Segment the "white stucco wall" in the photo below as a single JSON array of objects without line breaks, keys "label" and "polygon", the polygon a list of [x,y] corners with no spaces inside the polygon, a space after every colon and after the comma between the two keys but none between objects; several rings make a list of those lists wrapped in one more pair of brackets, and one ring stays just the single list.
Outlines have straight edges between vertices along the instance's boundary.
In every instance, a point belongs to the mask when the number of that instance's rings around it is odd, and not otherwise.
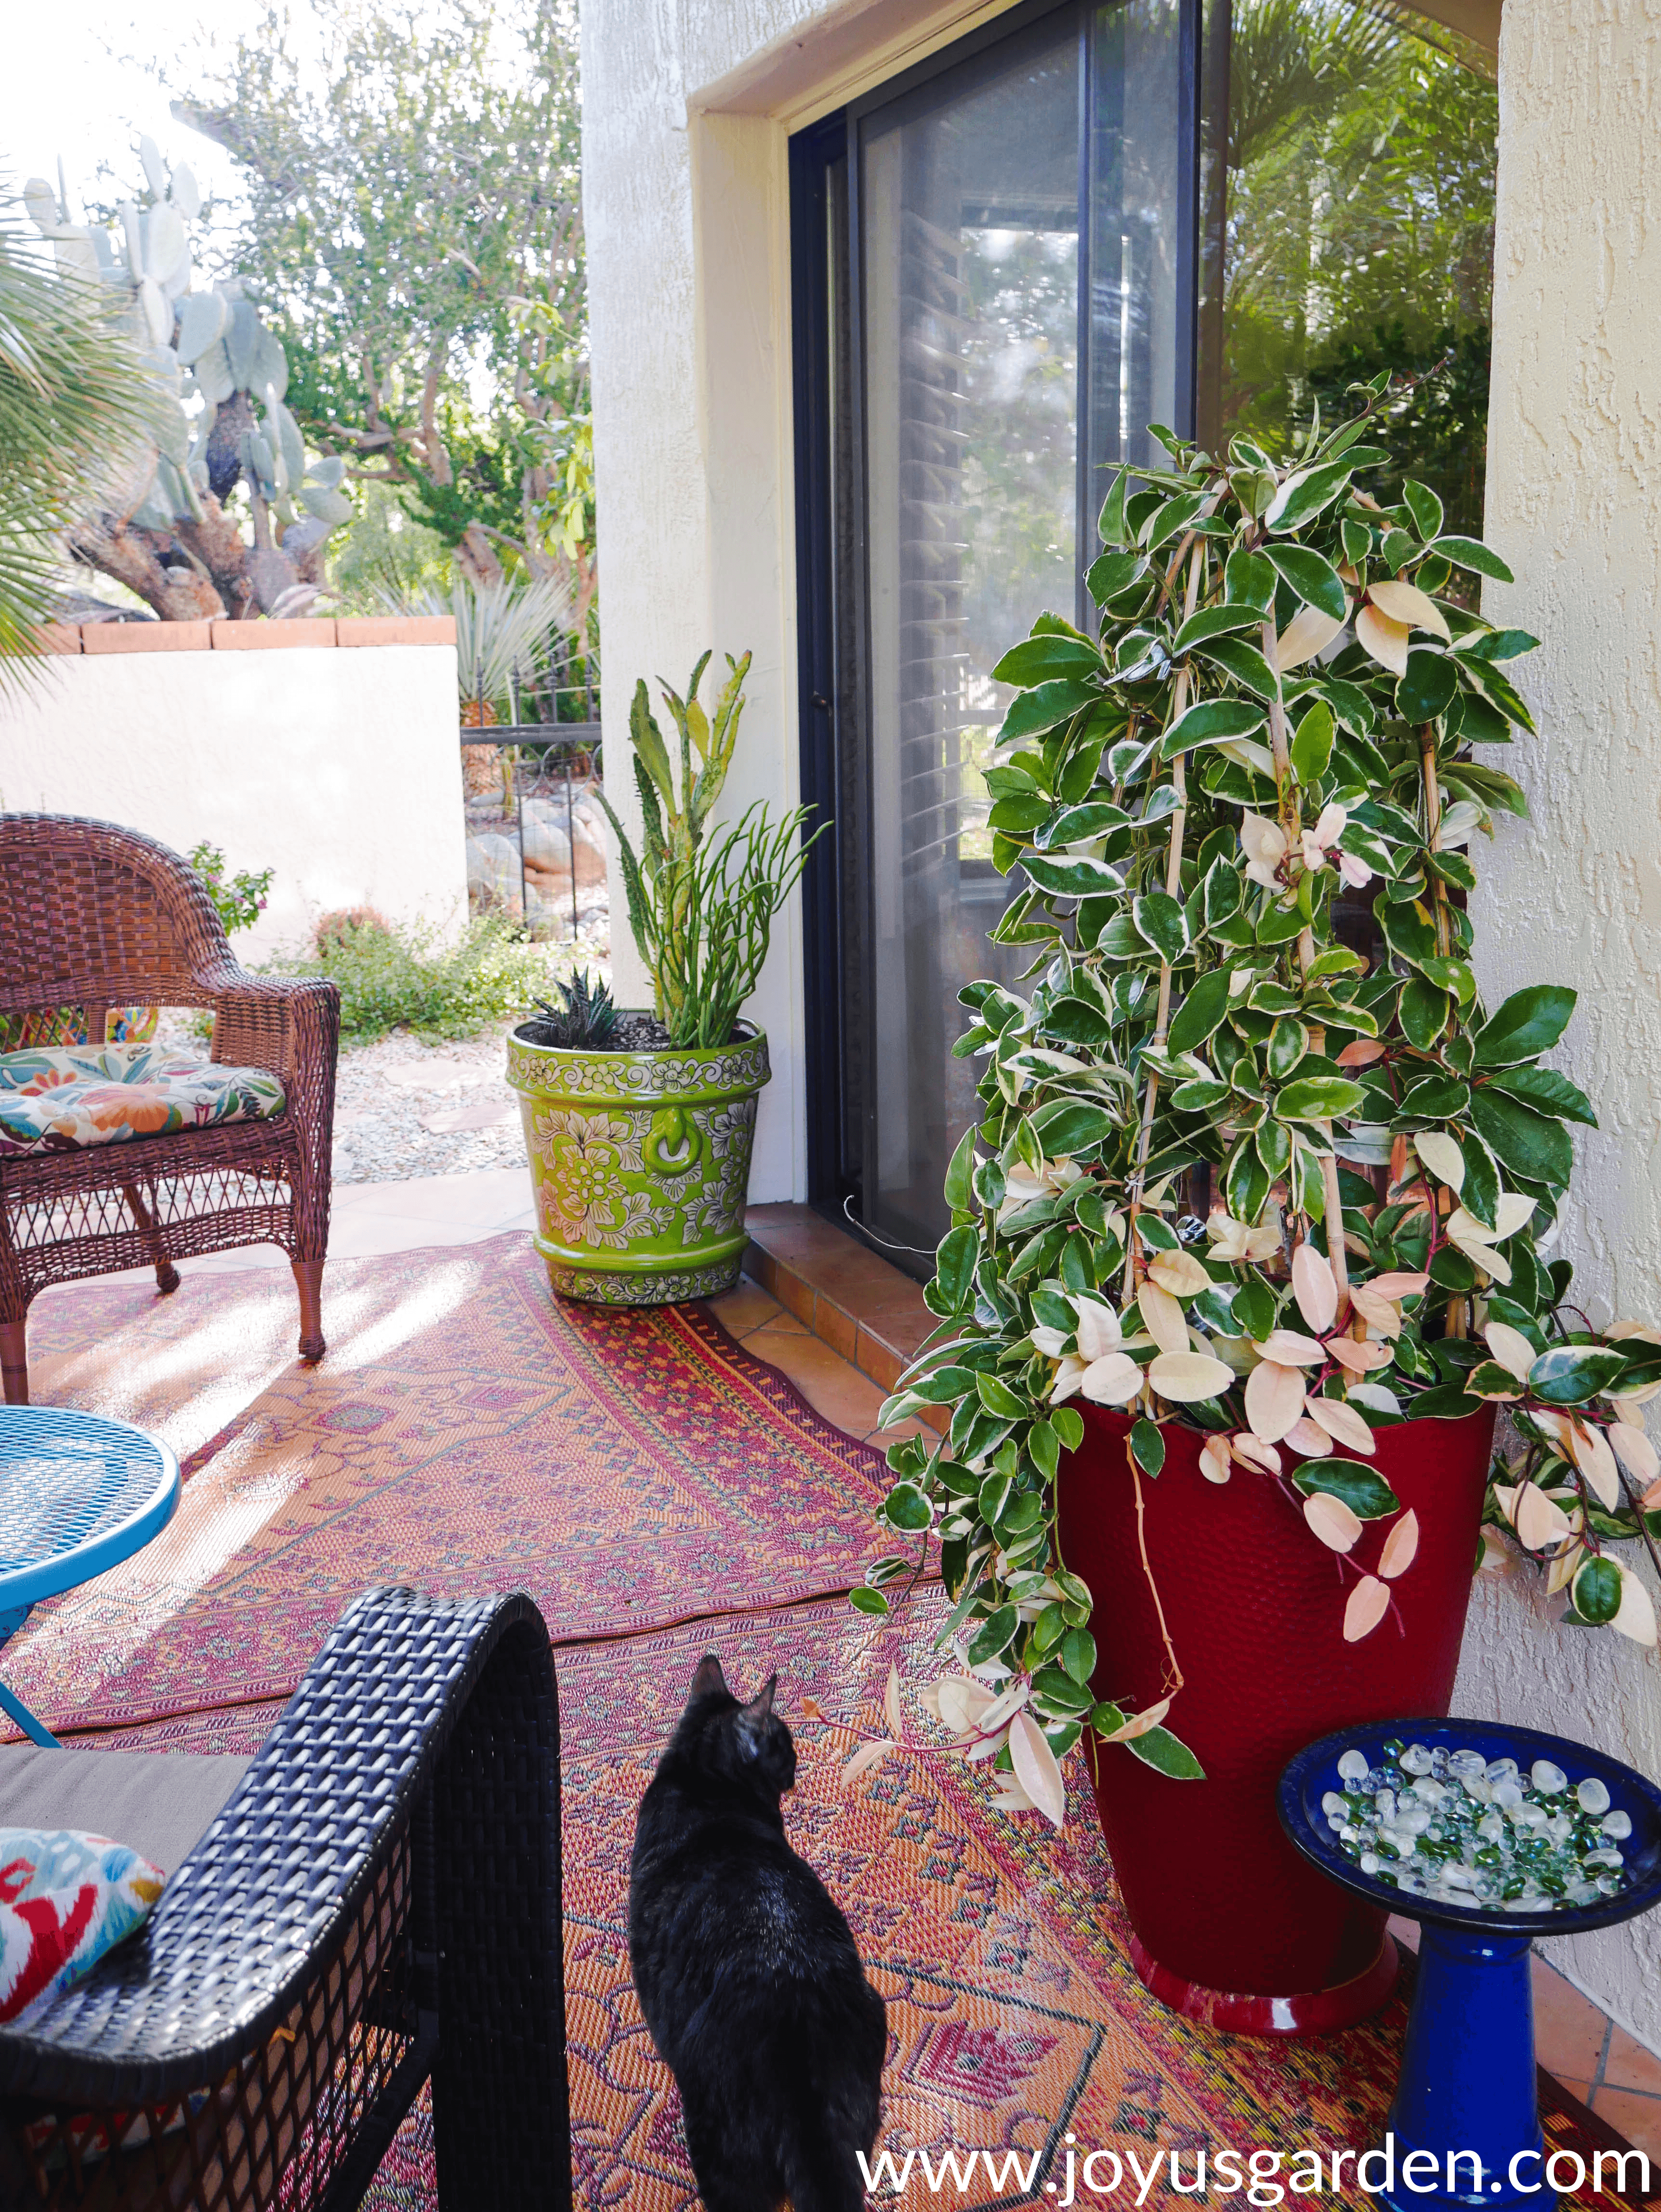
[{"label": "white stucco wall", "polygon": [[[1575,1133],[1579,1170],[1560,1248],[1577,1266],[1577,1293],[1595,1316],[1661,1318],[1661,274],[1660,0],[1505,0],[1500,74],[1501,120],[1487,529],[1518,579],[1513,588],[1487,587],[1485,609],[1539,635],[1543,648],[1520,666],[1541,737],[1513,746],[1510,763],[1530,796],[1531,823],[1505,822],[1479,861],[1483,887],[1473,901],[1479,970],[1489,1003],[1527,981],[1565,981],[1582,995],[1557,1061],[1591,1097],[1603,1126]],[[1467,1639],[1457,1709],[1511,1717],[1591,1740],[1661,1778],[1661,1662],[1619,1638],[1552,1630],[1515,1582],[1481,1590]],[[1647,2044],[1661,2046],[1661,1924],[1655,1917],[1551,1949],[1558,1962]]]},{"label": "white stucco wall", "polygon": [[320,912],[368,903],[391,920],[458,927],[467,915],[454,646],[420,644],[360,648],[125,653],[56,658],[25,698],[0,702],[0,808],[86,814],[140,830],[183,853],[204,838],[223,849],[231,869],[276,869],[268,908],[255,927],[234,939],[239,957],[252,960],[306,939]]}]

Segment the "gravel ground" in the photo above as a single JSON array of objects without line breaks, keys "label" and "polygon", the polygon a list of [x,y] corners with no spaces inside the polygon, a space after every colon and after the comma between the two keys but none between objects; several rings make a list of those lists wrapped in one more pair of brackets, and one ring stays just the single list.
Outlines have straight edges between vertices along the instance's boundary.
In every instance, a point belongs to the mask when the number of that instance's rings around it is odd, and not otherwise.
[{"label": "gravel ground", "polygon": [[519,1165],[525,1157],[517,1098],[504,1081],[507,1036],[514,1022],[507,1019],[459,1042],[427,1047],[406,1033],[396,1033],[376,1044],[342,1051],[338,1072],[333,1174],[338,1184],[407,1179]]},{"label": "gravel ground", "polygon": [[[520,1016],[502,1019],[460,1041],[429,1046],[405,1030],[368,1045],[343,1047],[338,1065],[332,1180],[342,1184],[402,1180],[518,1166],[525,1158],[518,1096],[505,1083],[506,1040]],[[575,947],[580,963],[609,978],[608,939],[603,911],[584,931]],[[158,1024],[159,1041],[198,1053],[204,1048],[187,1015],[167,1010]]]}]

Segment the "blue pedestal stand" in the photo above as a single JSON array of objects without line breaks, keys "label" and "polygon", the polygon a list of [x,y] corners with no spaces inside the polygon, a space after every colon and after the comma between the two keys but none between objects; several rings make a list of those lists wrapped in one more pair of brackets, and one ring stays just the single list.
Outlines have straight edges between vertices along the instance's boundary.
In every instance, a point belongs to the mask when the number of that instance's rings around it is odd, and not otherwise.
[{"label": "blue pedestal stand", "polygon": [[[1530,1966],[1532,1942],[1623,1922],[1661,1903],[1661,1791],[1619,1760],[1540,1731],[1451,1720],[1412,1718],[1366,1725],[1315,1744],[1289,1764],[1280,1785],[1281,1819],[1295,1846],[1337,1883],[1371,1902],[1421,1923],[1418,1976],[1396,2091],[1387,2124],[1394,2166],[1378,2198],[1395,2212],[1444,2212],[1483,2205],[1499,2212],[1552,2212],[1558,2196],[1545,2171],[1536,2097]],[[1542,1757],[1561,1766],[1574,1782],[1596,1775],[1634,1824],[1623,1847],[1629,1886],[1592,1906],[1524,1915],[1467,1908],[1405,1894],[1364,1873],[1343,1854],[1320,1806],[1326,1791],[1342,1789],[1336,1762],[1346,1749],[1360,1748],[1376,1766],[1388,1739],[1514,1758],[1524,1771]]]}]

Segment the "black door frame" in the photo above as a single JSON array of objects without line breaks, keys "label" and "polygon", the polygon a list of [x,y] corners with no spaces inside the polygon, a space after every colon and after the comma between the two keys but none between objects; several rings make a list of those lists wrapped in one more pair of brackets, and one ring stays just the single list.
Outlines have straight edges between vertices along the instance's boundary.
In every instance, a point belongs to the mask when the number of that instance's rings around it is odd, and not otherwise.
[{"label": "black door frame", "polygon": [[[1076,19],[1080,44],[1079,223],[1080,264],[1078,350],[1080,400],[1090,391],[1090,113],[1092,33],[1101,0],[1020,0],[1005,13],[791,137],[789,146],[799,726],[801,799],[834,823],[840,805],[839,755],[870,726],[866,657],[867,549],[860,187],[861,125],[867,116],[1068,12]],[[846,1030],[841,980],[842,918],[850,828],[834,827],[812,853],[802,885],[809,1203],[916,1273],[927,1275],[928,1256],[891,1246],[863,1228],[859,1163],[847,1158]],[[1178,434],[1193,435],[1198,368],[1196,341],[1200,277],[1201,27],[1203,0],[1178,0],[1177,294]],[[845,176],[847,362],[846,434],[849,443],[847,611],[837,609],[833,424],[830,236],[834,171]],[[1079,438],[1079,621],[1088,614],[1081,576],[1094,546],[1088,437],[1081,418]],[[838,684],[838,612],[852,621],[855,699]],[[849,885],[847,895],[869,898],[871,885]],[[856,804],[864,805],[864,779],[855,772]]]}]

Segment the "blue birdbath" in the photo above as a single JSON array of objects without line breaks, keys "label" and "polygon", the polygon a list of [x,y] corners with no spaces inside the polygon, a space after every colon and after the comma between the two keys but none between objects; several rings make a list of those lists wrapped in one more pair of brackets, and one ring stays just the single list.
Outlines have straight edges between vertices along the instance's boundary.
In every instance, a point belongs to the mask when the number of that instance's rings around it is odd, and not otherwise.
[{"label": "blue birdbath", "polygon": [[[1551,2212],[1559,2189],[1547,2168],[1537,2106],[1530,1955],[1534,1939],[1565,1936],[1624,1922],[1661,1904],[1661,1791],[1628,1765],[1593,1749],[1530,1729],[1451,1719],[1413,1718],[1367,1724],[1323,1738],[1291,1760],[1279,1784],[1280,1818],[1293,1844],[1329,1878],[1370,1903],[1421,1923],[1419,1970],[1396,2094],[1387,2122],[1395,2171],[1391,2178],[1384,2151],[1370,2154],[1379,2200],[1402,2212],[1481,2207]],[[1475,1750],[1488,1762],[1511,1758],[1526,1778],[1536,1760],[1550,1761],[1567,1777],[1569,1800],[1579,1782],[1593,1777],[1607,1789],[1610,1811],[1628,1814],[1632,1832],[1621,1841],[1623,1887],[1591,1902],[1523,1911],[1473,1898],[1469,1905],[1404,1891],[1366,1871],[1345,1850],[1322,1804],[1326,1794],[1352,1787],[1338,1771],[1342,1754],[1358,1749],[1376,1770],[1391,1741],[1447,1751]]]}]

